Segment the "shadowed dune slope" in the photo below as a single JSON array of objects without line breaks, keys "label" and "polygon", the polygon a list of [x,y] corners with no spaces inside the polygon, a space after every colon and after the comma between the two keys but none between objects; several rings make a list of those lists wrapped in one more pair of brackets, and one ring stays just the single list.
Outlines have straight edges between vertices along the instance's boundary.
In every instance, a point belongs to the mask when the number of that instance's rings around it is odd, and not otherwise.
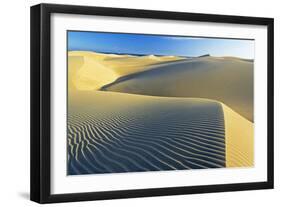
[{"label": "shadowed dune slope", "polygon": [[138,94],[157,96],[184,97],[192,97],[205,98],[219,101],[227,105],[247,119],[253,122],[253,61],[229,57],[222,57],[218,58],[214,57],[202,57],[200,58],[194,58],[185,60],[181,60],[153,66],[148,70],[121,77],[115,81],[102,87],[101,90]]},{"label": "shadowed dune slope", "polygon": [[156,97],[112,92],[92,91],[82,91],[76,92],[74,91],[69,94],[68,101],[68,175],[99,173],[137,172],[148,171],[217,168],[226,167],[224,116],[222,105],[215,101],[204,99],[190,98]]}]

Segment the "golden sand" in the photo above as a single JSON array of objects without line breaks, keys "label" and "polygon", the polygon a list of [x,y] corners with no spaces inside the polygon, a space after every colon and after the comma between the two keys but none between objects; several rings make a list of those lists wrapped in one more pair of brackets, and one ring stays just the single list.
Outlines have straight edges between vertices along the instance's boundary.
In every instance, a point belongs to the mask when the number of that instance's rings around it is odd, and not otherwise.
[{"label": "golden sand", "polygon": [[[96,120],[88,118],[92,116],[97,119],[95,125],[99,126],[98,119],[109,127],[121,119],[128,123],[136,117],[130,117],[131,113],[144,114],[152,114],[169,106],[173,110],[181,110],[185,106],[204,107],[209,108],[214,103],[222,106],[224,116],[225,138],[226,167],[248,167],[254,165],[254,155],[253,118],[253,62],[246,60],[229,57],[222,58],[208,57],[189,59],[184,59],[180,57],[168,56],[159,57],[151,55],[145,56],[139,56],[107,54],[80,51],[68,52],[68,96],[69,116],[77,115],[77,127],[83,122],[88,123]],[[87,146],[87,142],[80,143],[76,140],[69,140],[73,150],[81,149]],[[104,91],[99,91],[104,85],[112,84]],[[115,82],[118,78],[127,77],[125,81]],[[184,112],[193,114],[192,107]],[[179,125],[186,121],[177,119]],[[209,122],[209,128],[214,123]],[[218,136],[219,131],[214,135]],[[81,132],[81,136],[86,132]],[[125,130],[121,128],[117,130]]]},{"label": "golden sand", "polygon": [[183,58],[172,56],[167,56],[157,57],[153,55],[143,56],[122,55],[110,54],[105,54],[92,52],[82,51],[72,51],[68,53],[68,71],[69,84],[71,89],[84,90],[96,90],[103,86],[112,82],[116,80],[117,78],[134,73],[146,70],[152,65],[181,59]]},{"label": "golden sand", "polygon": [[254,165],[254,127],[253,123],[247,120],[243,117],[238,114],[228,107],[222,103],[224,113],[225,129],[226,154],[226,167],[249,167]]},{"label": "golden sand", "polygon": [[96,60],[102,58],[98,55],[95,55],[93,59],[93,55],[89,55],[89,54],[84,52],[78,53],[73,52],[69,54],[68,59],[68,82],[70,90],[97,90],[103,85],[113,82],[118,76],[114,71],[109,68],[105,66],[100,62]]}]

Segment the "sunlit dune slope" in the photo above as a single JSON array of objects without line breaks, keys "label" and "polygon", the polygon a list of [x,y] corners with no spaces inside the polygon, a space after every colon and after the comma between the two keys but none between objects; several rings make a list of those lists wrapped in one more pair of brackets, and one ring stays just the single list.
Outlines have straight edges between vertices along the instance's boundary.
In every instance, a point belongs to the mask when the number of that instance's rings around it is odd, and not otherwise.
[{"label": "sunlit dune slope", "polygon": [[121,77],[114,82],[104,86],[100,90],[114,91],[119,92],[157,96],[182,97],[191,97],[206,98],[216,100],[225,104],[247,119],[253,122],[253,61],[236,58],[226,57],[217,58],[215,57],[201,57],[171,62],[150,67],[149,70],[144,71]]},{"label": "sunlit dune slope", "polygon": [[236,113],[228,107],[222,103],[224,114],[225,127],[226,159],[226,167],[248,167],[254,165],[254,128],[253,123],[247,120],[243,117]]},{"label": "sunlit dune slope", "polygon": [[103,85],[113,82],[117,78],[119,77],[114,71],[109,68],[105,66],[98,60],[102,60],[104,58],[98,54],[93,59],[93,55],[89,55],[85,52],[77,53],[73,52],[69,52],[68,59],[68,90],[97,90]]},{"label": "sunlit dune slope", "polygon": [[96,90],[105,85],[114,81],[120,77],[145,70],[149,68],[149,66],[156,64],[172,61],[183,59],[184,58],[172,56],[162,56],[160,57],[152,55],[144,56],[120,55],[112,54],[107,54],[84,51],[72,51],[68,53],[68,78],[69,88],[72,90]]}]

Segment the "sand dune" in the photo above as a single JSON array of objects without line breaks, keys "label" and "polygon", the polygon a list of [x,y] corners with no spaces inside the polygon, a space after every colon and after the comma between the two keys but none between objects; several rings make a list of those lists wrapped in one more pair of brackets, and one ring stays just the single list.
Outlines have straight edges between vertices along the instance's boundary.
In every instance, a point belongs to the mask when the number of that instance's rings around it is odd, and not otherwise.
[{"label": "sand dune", "polygon": [[119,77],[115,72],[98,61],[96,59],[103,60],[104,57],[100,55],[94,55],[95,59],[90,54],[83,52],[79,53],[70,53],[68,57],[68,86],[69,90],[97,90],[102,86],[106,84],[111,83]]},{"label": "sand dune", "polygon": [[198,169],[229,167],[248,167],[254,165],[253,122],[253,61],[230,57],[209,57],[185,58],[170,56],[156,56],[152,55],[142,56],[107,54],[78,51],[68,52],[68,120],[67,124],[68,156],[68,175],[82,174],[134,172],[169,170]]},{"label": "sand dune", "polygon": [[[114,172],[132,172],[166,170],[197,169],[225,167],[225,152],[224,125],[223,112],[221,104],[210,100],[187,98],[165,98],[105,92],[79,92],[73,96],[69,106],[68,126],[69,160],[69,174],[107,173]],[[100,101],[105,104],[99,104]]]},{"label": "sand dune", "polygon": [[95,90],[105,85],[113,82],[120,77],[149,69],[150,65],[157,64],[177,60],[184,59],[180,57],[170,56],[157,57],[153,55],[143,56],[121,55],[111,54],[107,54],[84,51],[72,51],[68,53],[68,69],[69,85],[71,90]]},{"label": "sand dune", "polygon": [[[132,172],[167,170],[198,169],[210,168],[252,166],[253,139],[240,143],[241,139],[247,140],[249,134],[244,133],[237,135],[238,130],[242,130],[241,123],[248,122],[250,130],[253,124],[221,104],[212,100],[192,98],[176,98],[156,97],[108,92],[100,92],[81,92],[71,95],[69,105],[68,128],[69,165],[68,174],[74,175],[78,174]],[[228,117],[226,124],[232,124],[225,127],[224,116]],[[232,126],[239,126],[234,131]]]},{"label": "sand dune", "polygon": [[121,92],[135,94],[139,94],[157,96],[184,97],[191,97],[206,98],[215,100],[222,102],[230,107],[235,111],[249,120],[253,122],[253,62],[237,58],[225,57],[227,58],[205,57],[200,58],[194,58],[186,60],[182,60],[153,66],[148,70],[121,77],[114,82],[102,87],[102,90]]},{"label": "sand dune", "polygon": [[225,127],[225,131],[226,153],[226,161],[227,159],[226,166],[229,167],[233,167],[254,166],[254,127],[253,123],[247,120],[241,116],[225,105],[223,104],[224,117]]}]

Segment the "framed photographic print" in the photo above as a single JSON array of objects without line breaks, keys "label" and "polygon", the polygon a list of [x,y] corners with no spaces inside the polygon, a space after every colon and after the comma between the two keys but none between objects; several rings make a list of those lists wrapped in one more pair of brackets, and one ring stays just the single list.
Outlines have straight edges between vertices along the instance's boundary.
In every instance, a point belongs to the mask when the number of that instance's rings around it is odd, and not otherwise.
[{"label": "framed photographic print", "polygon": [[31,200],[41,203],[93,200],[216,192],[273,188],[273,19],[269,18],[234,16],[110,8],[46,4],[41,4],[31,7]]}]

